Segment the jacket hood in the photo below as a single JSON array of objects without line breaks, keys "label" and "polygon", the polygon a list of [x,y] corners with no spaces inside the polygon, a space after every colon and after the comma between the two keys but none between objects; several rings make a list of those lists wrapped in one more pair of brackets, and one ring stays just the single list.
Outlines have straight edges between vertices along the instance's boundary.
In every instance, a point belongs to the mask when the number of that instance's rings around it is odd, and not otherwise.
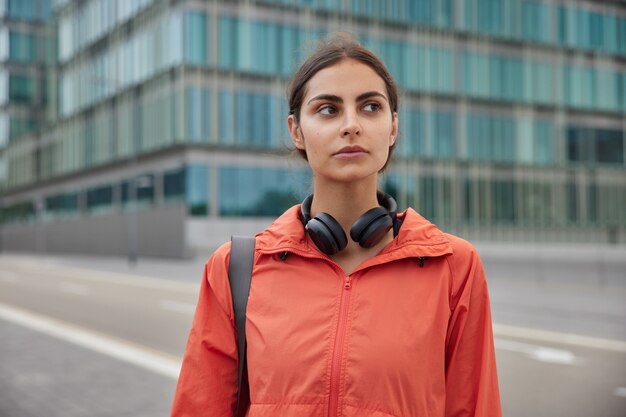
[{"label": "jacket hood", "polygon": [[[453,253],[449,238],[434,225],[411,208],[396,215],[402,222],[398,235],[378,254],[387,257],[397,258],[408,257],[434,257]],[[283,252],[283,251],[322,254],[307,235],[299,218],[300,205],[298,204],[289,209],[272,223],[268,228],[256,235],[256,246],[259,251],[266,253]]]}]

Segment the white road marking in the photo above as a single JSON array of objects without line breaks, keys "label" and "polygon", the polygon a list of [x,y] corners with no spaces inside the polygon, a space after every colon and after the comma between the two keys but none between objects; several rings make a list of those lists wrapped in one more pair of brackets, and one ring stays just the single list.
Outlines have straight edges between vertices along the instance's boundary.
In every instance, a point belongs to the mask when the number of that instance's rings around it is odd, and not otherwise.
[{"label": "white road marking", "polygon": [[[185,293],[197,293],[199,289],[199,283],[178,282],[177,281],[118,272],[111,272],[94,270],[73,266],[69,266],[49,264],[45,266],[45,271],[43,274],[60,278],[73,279],[92,282],[109,283],[146,288],[160,289]],[[16,270],[41,275],[42,273],[40,265],[33,265],[32,263],[15,259],[7,261],[5,259],[2,263]],[[201,275],[201,269],[198,273],[199,278]]]},{"label": "white road marking", "polygon": [[616,387],[614,391],[614,395],[620,397],[626,397],[626,387]]},{"label": "white road marking", "polygon": [[17,274],[7,271],[2,271],[0,274],[0,281],[8,283],[13,283],[17,282]]},{"label": "white road marking", "polygon": [[513,337],[542,342],[556,343],[618,352],[626,353],[626,342],[618,340],[612,340],[567,333],[563,333],[522,327],[497,324],[493,324],[493,331],[495,336],[502,337]]},{"label": "white road marking", "polygon": [[70,282],[61,282],[59,285],[59,291],[66,293],[77,295],[84,295],[89,292],[87,286]]},{"label": "white road marking", "polygon": [[124,361],[170,378],[177,379],[180,372],[181,360],[173,356],[106,335],[98,333],[66,323],[0,303],[0,318],[31,329],[120,360]]},{"label": "white road marking", "polygon": [[160,300],[159,305],[161,309],[180,313],[193,315],[195,311],[196,306],[193,304],[164,299],[165,300]]},{"label": "white road marking", "polygon": [[580,362],[571,351],[546,347],[502,339],[495,339],[494,342],[496,349],[506,350],[525,354],[528,357],[535,360],[543,362],[570,365]]}]

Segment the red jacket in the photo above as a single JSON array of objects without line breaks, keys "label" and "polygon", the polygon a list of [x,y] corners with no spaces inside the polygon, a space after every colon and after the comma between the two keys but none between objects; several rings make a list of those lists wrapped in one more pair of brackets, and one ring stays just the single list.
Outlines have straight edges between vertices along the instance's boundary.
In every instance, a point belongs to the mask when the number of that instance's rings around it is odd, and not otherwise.
[{"label": "red jacket", "polygon": [[[360,417],[412,417],[501,416],[488,292],[481,261],[474,248],[467,241],[444,233],[411,209],[399,215],[403,222],[399,235],[377,255],[361,264],[348,276],[331,260],[319,251],[306,235],[297,215],[300,206],[294,206],[257,236],[253,276],[247,310],[248,365],[251,401],[248,417],[299,417],[327,416]],[[229,243],[219,248],[207,263],[172,409],[173,417],[232,417],[237,387],[237,349],[233,310],[228,280]],[[285,252],[290,254],[283,260],[280,255]]]}]

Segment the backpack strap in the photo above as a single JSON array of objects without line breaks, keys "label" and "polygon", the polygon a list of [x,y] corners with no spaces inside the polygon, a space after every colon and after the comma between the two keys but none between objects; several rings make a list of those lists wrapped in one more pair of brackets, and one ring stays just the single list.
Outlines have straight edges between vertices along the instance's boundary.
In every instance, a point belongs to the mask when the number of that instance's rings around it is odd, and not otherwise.
[{"label": "backpack strap", "polygon": [[249,390],[247,370],[246,339],[245,327],[247,302],[251,284],[252,272],[254,257],[255,237],[247,236],[233,236],[231,238],[231,246],[229,268],[228,274],[231,290],[237,332],[239,368],[238,371],[238,386],[237,401],[235,413],[235,417],[244,417],[249,403]]}]

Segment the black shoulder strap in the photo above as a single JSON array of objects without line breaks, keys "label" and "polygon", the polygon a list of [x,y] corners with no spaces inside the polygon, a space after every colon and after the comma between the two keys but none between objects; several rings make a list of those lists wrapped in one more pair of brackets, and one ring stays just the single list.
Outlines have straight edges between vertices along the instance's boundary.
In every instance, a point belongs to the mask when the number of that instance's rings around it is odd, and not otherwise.
[{"label": "black shoulder strap", "polygon": [[254,256],[255,238],[248,236],[231,236],[231,246],[229,268],[228,272],[236,324],[237,332],[239,364],[238,377],[238,390],[237,403],[235,413],[235,417],[244,417],[249,403],[249,389],[247,372],[246,337],[245,329],[247,301],[250,289]]}]

